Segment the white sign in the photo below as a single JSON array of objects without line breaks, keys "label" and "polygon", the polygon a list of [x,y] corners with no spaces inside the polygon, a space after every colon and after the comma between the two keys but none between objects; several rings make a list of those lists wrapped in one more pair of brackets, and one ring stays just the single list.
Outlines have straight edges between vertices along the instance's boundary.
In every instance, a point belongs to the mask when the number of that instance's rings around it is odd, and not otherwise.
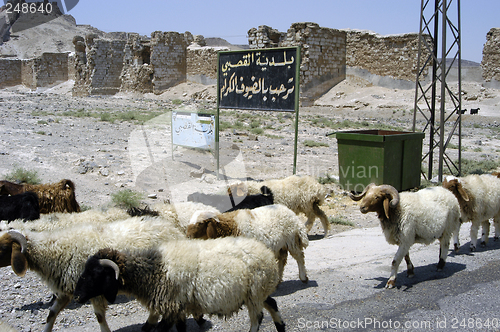
[{"label": "white sign", "polygon": [[215,149],[215,115],[182,112],[178,112],[172,111],[172,144],[175,145],[185,146],[203,149]]}]

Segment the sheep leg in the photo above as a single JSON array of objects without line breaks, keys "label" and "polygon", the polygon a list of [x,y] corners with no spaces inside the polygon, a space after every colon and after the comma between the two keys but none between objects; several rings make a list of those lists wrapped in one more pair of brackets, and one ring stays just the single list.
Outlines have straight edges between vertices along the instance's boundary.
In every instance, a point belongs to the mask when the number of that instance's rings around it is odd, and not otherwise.
[{"label": "sheep leg", "polygon": [[150,312],[149,316],[147,320],[143,325],[141,328],[141,331],[146,332],[148,332],[152,330],[156,325],[158,321],[160,315]]},{"label": "sheep leg", "polygon": [[287,262],[288,252],[286,249],[280,249],[277,255],[278,265],[279,281],[281,284],[283,276],[284,268]]},{"label": "sheep leg", "polygon": [[174,324],[174,320],[171,318],[166,317],[169,315],[163,315],[163,317],[161,321],[158,324],[152,331],[155,332],[168,332]]},{"label": "sheep leg", "polygon": [[403,257],[407,255],[410,249],[406,246],[399,246],[399,247],[392,262],[391,274],[389,279],[386,284],[385,288],[389,289],[394,287],[395,285],[397,274],[398,269]]},{"label": "sheep leg", "polygon": [[324,231],[324,236],[326,237],[330,228],[330,224],[326,215],[319,207],[319,203],[318,202],[314,202],[313,205],[313,209],[314,213],[320,220],[322,224]]},{"label": "sheep leg", "polygon": [[455,230],[453,231],[453,235],[454,251],[457,252],[458,252],[460,247],[459,236],[460,231],[461,223],[457,223]]},{"label": "sheep leg", "polygon": [[309,233],[313,226],[315,221],[315,215],[311,213],[306,215],[307,219],[307,220],[305,224],[307,232]]},{"label": "sheep leg", "polygon": [[489,219],[485,220],[481,223],[482,227],[482,234],[480,246],[485,247],[488,242],[489,238],[490,226]]},{"label": "sheep leg", "polygon": [[93,306],[94,312],[95,315],[100,326],[100,328],[101,332],[109,332],[111,331],[108,325],[105,317],[105,313],[107,305],[106,299],[104,297],[100,296],[99,297],[95,297],[90,300]]},{"label": "sheep leg", "polygon": [[408,252],[404,257],[407,265],[407,277],[409,278],[413,278],[414,276],[414,266],[411,261],[410,258],[410,257]]},{"label": "sheep leg", "polygon": [[500,235],[500,215],[496,215],[493,220],[494,222],[495,230],[494,241],[497,241],[499,239]]},{"label": "sheep leg", "polygon": [[[53,305],[52,306],[49,310],[49,314],[47,318],[46,325],[44,329],[44,332],[48,332],[52,331],[53,326],[57,317],[57,316],[63,308],[67,306],[71,299],[71,296],[70,296],[63,294],[59,294],[55,300]],[[108,327],[108,332],[109,332],[109,328]]]},{"label": "sheep leg", "polygon": [[256,332],[258,331],[262,321],[263,317],[262,309],[257,307],[258,306],[250,304],[246,303],[251,324],[250,332]]},{"label": "sheep leg", "polygon": [[475,251],[477,246],[477,238],[479,226],[480,223],[476,221],[473,221],[471,226],[470,235],[471,238],[470,251]]},{"label": "sheep leg", "polygon": [[290,250],[290,253],[292,256],[297,262],[299,270],[299,278],[303,283],[307,283],[308,282],[307,271],[306,273],[305,263],[304,252],[301,250]]},{"label": "sheep leg", "polygon": [[264,306],[266,309],[270,314],[274,322],[276,328],[278,332],[285,332],[285,325],[279,312],[278,309],[276,301],[273,298],[269,297],[264,301]]},{"label": "sheep leg", "polygon": [[449,237],[445,239],[444,238],[440,238],[440,248],[439,261],[437,265],[437,270],[440,271],[444,268],[446,260],[450,242]]}]

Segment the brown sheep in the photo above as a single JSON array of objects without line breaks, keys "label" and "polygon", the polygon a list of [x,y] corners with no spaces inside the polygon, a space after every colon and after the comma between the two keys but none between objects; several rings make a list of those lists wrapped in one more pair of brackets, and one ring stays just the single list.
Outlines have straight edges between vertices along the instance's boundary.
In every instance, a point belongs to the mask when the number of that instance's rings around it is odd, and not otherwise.
[{"label": "brown sheep", "polygon": [[75,184],[70,180],[64,179],[56,183],[31,185],[33,184],[18,184],[7,181],[0,181],[0,195],[14,195],[30,191],[36,193],[39,199],[40,211],[43,214],[55,212],[80,212],[81,210],[75,198]]}]

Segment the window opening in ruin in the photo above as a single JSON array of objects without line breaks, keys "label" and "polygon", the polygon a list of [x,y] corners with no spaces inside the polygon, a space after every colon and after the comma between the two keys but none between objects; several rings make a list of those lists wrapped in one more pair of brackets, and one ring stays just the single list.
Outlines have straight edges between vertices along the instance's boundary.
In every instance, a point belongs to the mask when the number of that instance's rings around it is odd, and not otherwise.
[{"label": "window opening in ruin", "polygon": [[144,46],[144,48],[141,54],[143,64],[150,64],[150,58],[151,54],[150,47],[148,46]]}]

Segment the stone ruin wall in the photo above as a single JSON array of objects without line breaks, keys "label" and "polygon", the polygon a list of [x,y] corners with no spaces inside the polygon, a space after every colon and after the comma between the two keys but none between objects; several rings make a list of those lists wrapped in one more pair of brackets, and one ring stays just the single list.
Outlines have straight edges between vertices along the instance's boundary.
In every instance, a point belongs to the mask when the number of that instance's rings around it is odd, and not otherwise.
[{"label": "stone ruin wall", "polygon": [[68,61],[69,53],[43,53],[41,56],[30,59],[0,59],[0,87],[4,87],[22,84],[27,87],[34,90],[38,87],[45,87],[60,82],[68,81],[69,77],[68,75],[69,69]]},{"label": "stone ruin wall", "polygon": [[59,82],[63,82],[68,80],[68,53],[44,53],[39,57],[32,59],[33,85],[31,88],[50,86]]},{"label": "stone ruin wall", "polygon": [[191,45],[187,46],[187,62],[186,69],[188,81],[196,82],[207,85],[216,84],[217,80],[218,52],[221,51],[229,51],[229,47],[213,47],[207,46],[204,37],[200,35],[196,35]]},{"label": "stone ruin wall", "polygon": [[266,26],[260,26],[258,29],[254,28],[248,31],[248,37],[250,48],[254,49],[276,47],[288,47],[301,46],[300,82],[301,92],[301,100],[303,104],[311,102],[323,94],[345,78],[346,48],[346,33],[340,30],[320,27],[317,23],[293,23],[286,33],[281,33],[276,30]]},{"label": "stone ruin wall", "polygon": [[187,47],[193,39],[192,35],[187,32],[183,34],[176,32],[164,32],[156,31],[151,34],[151,64],[154,69],[154,76],[152,81],[153,85],[153,92],[158,95],[171,87],[186,80],[187,54]]},{"label": "stone ruin wall", "polygon": [[96,35],[88,35],[84,38],[80,36],[75,36],[74,41],[76,58],[75,65],[75,82],[72,92],[74,96],[101,95],[109,95],[116,94],[120,89],[121,83],[120,76],[123,65],[123,60],[124,48],[126,41],[122,40],[114,40],[96,39]]},{"label": "stone ruin wall", "polygon": [[143,40],[139,35],[134,33],[128,36],[124,51],[123,69],[120,76],[121,82],[120,91],[131,92],[129,91],[134,91],[142,93],[148,93],[153,92],[153,68],[150,62],[151,50],[150,40]]},{"label": "stone ruin wall", "polygon": [[[122,40],[94,40],[92,36],[75,41],[75,53],[67,54],[48,53],[34,59],[0,59],[0,87],[23,84],[33,89],[69,79],[75,79],[73,95],[111,94],[122,91],[154,92],[158,94],[180,82],[190,80],[205,84],[214,84],[217,79],[217,54],[222,48],[204,46],[202,35],[193,37],[189,32],[183,34],[175,32],[153,32],[150,38],[141,37],[137,34],[125,34]],[[381,36],[371,32],[355,30],[340,30],[323,28],[314,23],[294,23],[286,33],[265,26],[250,29],[248,35],[249,47],[254,48],[283,47],[300,45],[302,49],[301,76],[301,95],[314,99],[346,77],[345,68],[358,68],[383,77],[414,81],[416,76],[418,44],[418,34]],[[500,81],[500,28],[493,28],[488,32],[481,65],[485,82]]]},{"label": "stone ruin wall", "polygon": [[17,59],[0,59],[0,88],[22,84],[21,75],[21,60]]},{"label": "stone ruin wall", "polygon": [[483,55],[481,65],[483,72],[483,79],[488,82],[496,81],[500,83],[500,28],[493,28],[486,34],[486,42],[483,48]]},{"label": "stone ruin wall", "polygon": [[[405,80],[414,82],[417,76],[418,64],[418,43],[419,33],[382,36],[372,32],[356,30],[345,30],[347,34],[346,61],[346,66],[368,70],[372,74],[383,76],[388,76],[397,79]],[[426,60],[429,54],[427,50],[423,50],[422,58]],[[432,43],[430,37],[427,37],[428,43]]]}]

